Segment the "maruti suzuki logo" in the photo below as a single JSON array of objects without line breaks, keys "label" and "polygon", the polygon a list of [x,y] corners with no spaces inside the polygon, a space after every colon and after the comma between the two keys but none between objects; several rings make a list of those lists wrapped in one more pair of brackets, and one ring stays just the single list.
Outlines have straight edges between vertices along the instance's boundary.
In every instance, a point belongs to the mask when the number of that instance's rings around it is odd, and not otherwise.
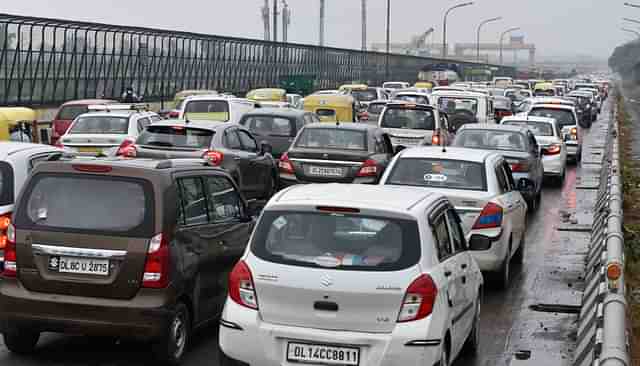
[{"label": "maruti suzuki logo", "polygon": [[327,275],[323,275],[325,276],[321,277],[321,284],[326,287],[329,287],[333,285],[333,280]]}]

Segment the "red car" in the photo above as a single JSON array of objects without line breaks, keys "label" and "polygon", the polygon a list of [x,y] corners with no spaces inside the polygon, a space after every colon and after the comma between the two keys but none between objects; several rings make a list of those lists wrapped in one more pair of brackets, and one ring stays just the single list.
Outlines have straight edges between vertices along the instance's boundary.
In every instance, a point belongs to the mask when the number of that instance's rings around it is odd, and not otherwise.
[{"label": "red car", "polygon": [[52,129],[51,144],[55,145],[61,136],[65,134],[74,119],[81,114],[88,113],[88,106],[93,105],[102,105],[106,104],[117,103],[115,100],[99,99],[86,99],[84,100],[77,100],[64,103],[59,109],[52,123]]}]

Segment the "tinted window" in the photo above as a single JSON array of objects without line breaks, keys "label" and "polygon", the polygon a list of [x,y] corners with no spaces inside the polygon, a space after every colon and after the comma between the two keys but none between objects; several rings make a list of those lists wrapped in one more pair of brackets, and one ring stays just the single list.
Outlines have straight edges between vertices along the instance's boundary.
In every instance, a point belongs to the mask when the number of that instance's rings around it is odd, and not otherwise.
[{"label": "tinted window", "polygon": [[194,178],[187,178],[179,179],[180,197],[183,214],[183,224],[188,225],[193,225],[204,224],[208,222],[207,209],[207,205],[202,180],[196,177]]},{"label": "tinted window", "polygon": [[449,114],[455,114],[457,111],[464,110],[471,112],[474,115],[476,115],[478,111],[478,100],[470,98],[444,97],[438,97],[438,104],[439,110],[444,111]]},{"label": "tinted window", "polygon": [[454,141],[453,145],[459,147],[493,150],[510,151],[526,151],[527,147],[525,136],[518,132],[493,130],[464,130],[459,132]]},{"label": "tinted window", "polygon": [[258,151],[258,147],[256,141],[246,131],[238,130],[237,130],[241,143],[243,146],[243,150],[251,152],[256,152]]},{"label": "tinted window", "polygon": [[56,119],[61,120],[73,120],[80,115],[88,112],[88,107],[85,105],[68,105],[70,106],[65,106],[61,108]]},{"label": "tinted window", "polygon": [[260,135],[271,136],[294,136],[293,130],[293,121],[287,118],[274,117],[268,116],[251,116],[246,118],[240,123],[247,128],[253,133]]},{"label": "tinted window", "polygon": [[569,110],[552,108],[542,108],[534,107],[529,113],[530,116],[544,117],[556,119],[561,128],[565,126],[572,125],[576,124],[573,113]]},{"label": "tinted window", "polygon": [[79,117],[74,123],[68,133],[71,134],[127,134],[129,126],[129,117],[96,116],[86,115],[88,116]]},{"label": "tinted window", "polygon": [[392,271],[407,268],[417,263],[420,257],[418,227],[415,221],[344,214],[265,211],[262,216],[255,231],[251,247],[253,253],[262,259],[272,262],[307,267],[322,267],[343,270],[378,271]]},{"label": "tinted window", "polygon": [[380,126],[384,128],[412,129],[423,130],[435,130],[436,126],[434,113],[430,110],[424,110],[392,107],[387,109],[382,118]]},{"label": "tinted window", "polygon": [[438,257],[441,262],[446,259],[452,255],[451,243],[448,229],[444,214],[437,219],[435,220],[434,227],[434,232],[436,240],[436,248],[438,253]]},{"label": "tinted window", "polygon": [[221,100],[214,101],[189,101],[185,107],[185,118],[209,120],[225,122],[229,120],[229,106],[227,101]]},{"label": "tinted window", "polygon": [[175,147],[188,148],[209,148],[211,145],[211,141],[214,135],[214,131],[194,128],[188,128],[181,126],[157,126],[151,125],[146,128],[138,138],[136,143],[141,145]]},{"label": "tinted window", "polygon": [[210,176],[204,178],[207,191],[207,198],[209,215],[212,222],[223,222],[240,218],[242,213],[241,208],[241,200],[232,184],[227,178],[221,177]]},{"label": "tinted window", "polygon": [[528,127],[531,132],[536,136],[554,136],[553,125],[549,123],[542,122],[528,121],[506,121],[502,124],[507,125],[512,125]]},{"label": "tinted window", "polygon": [[365,90],[355,90],[351,91],[351,96],[355,98],[356,100],[366,102],[372,101],[378,99],[377,97],[377,93],[375,89],[369,89]]},{"label": "tinted window", "polygon": [[14,172],[12,166],[6,162],[0,161],[0,205],[8,205],[14,203]]},{"label": "tinted window", "polygon": [[368,110],[369,113],[379,114],[382,113],[383,110],[386,105],[387,104],[377,103],[373,103],[369,105]]},{"label": "tinted window", "polygon": [[386,184],[441,188],[486,191],[486,182],[483,163],[478,163],[465,161],[445,160],[428,159],[420,158],[403,158],[397,160],[389,177]]},{"label": "tinted window", "polygon": [[241,150],[242,146],[240,140],[238,136],[235,128],[233,129],[227,130],[225,133],[225,146],[230,149],[235,150]]},{"label": "tinted window", "polygon": [[119,233],[144,232],[144,236],[151,235],[152,224],[152,197],[142,181],[104,176],[98,177],[75,175],[47,175],[41,174],[35,178],[30,186],[25,192],[25,198],[19,220],[29,226],[52,229],[108,232]]},{"label": "tinted window", "polygon": [[295,146],[305,148],[339,149],[354,150],[367,150],[367,145],[366,140],[367,136],[364,131],[343,129],[327,128],[304,128],[301,132],[296,142]]}]

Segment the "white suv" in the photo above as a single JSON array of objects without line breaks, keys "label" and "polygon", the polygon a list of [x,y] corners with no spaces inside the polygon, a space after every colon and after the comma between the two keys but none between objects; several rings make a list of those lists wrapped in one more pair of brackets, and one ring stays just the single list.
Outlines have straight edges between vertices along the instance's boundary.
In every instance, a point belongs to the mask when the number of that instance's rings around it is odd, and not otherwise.
[{"label": "white suv", "polygon": [[229,276],[229,295],[220,322],[220,345],[222,352],[222,365],[246,365],[278,366],[305,363],[332,365],[432,365],[437,362],[447,366],[466,347],[471,351],[477,349],[483,276],[469,253],[457,212],[444,196],[409,187],[389,187],[346,184],[296,186],[280,192],[267,204],[255,229],[246,252]]}]

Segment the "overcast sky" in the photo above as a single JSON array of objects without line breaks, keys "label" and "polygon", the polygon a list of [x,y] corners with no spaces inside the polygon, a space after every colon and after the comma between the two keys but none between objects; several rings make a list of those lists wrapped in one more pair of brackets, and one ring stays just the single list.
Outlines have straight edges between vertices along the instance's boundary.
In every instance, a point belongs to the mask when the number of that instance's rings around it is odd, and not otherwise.
[{"label": "overcast sky", "polygon": [[[511,27],[521,27],[526,41],[537,45],[539,55],[554,56],[589,55],[602,58],[608,57],[616,46],[632,38],[620,30],[621,25],[640,30],[637,25],[623,24],[621,16],[640,18],[640,9],[625,8],[622,0],[477,0],[473,6],[455,10],[449,17],[449,43],[462,42],[475,42],[475,30],[480,20],[502,15],[505,20],[485,26],[482,40],[496,42],[501,32]],[[255,38],[263,38],[263,28],[260,9],[265,0],[182,0],[174,1],[160,0],[5,0],[0,7],[0,12],[16,14],[172,29],[203,33]],[[433,26],[436,30],[435,37],[441,43],[442,17],[446,7],[459,3],[459,0],[392,0],[392,42],[403,42]],[[326,44],[332,46],[350,48],[361,48],[360,0],[327,0]],[[319,0],[288,0],[293,16],[288,38],[293,42],[318,44],[318,28]],[[368,42],[380,42],[385,40],[386,0],[368,0]]]}]

